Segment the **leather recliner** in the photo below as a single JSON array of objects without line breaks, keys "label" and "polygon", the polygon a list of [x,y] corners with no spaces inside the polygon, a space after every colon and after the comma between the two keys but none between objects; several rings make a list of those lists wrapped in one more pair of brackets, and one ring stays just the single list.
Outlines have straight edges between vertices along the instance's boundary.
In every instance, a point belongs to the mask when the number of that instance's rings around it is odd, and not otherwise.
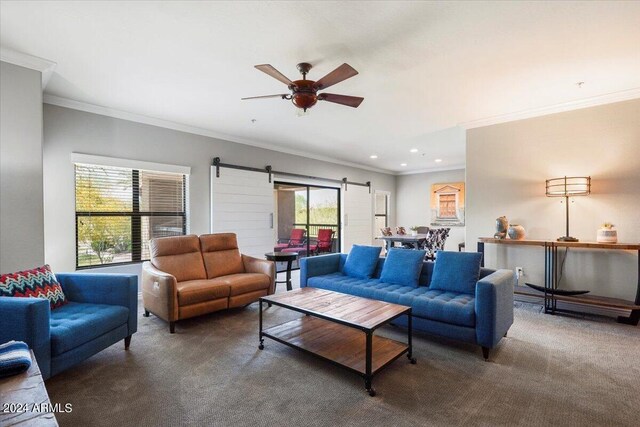
[{"label": "leather recliner", "polygon": [[142,287],[145,316],[151,313],[169,322],[170,332],[174,334],[176,321],[230,308],[246,306],[264,296],[274,293],[275,287],[275,266],[273,262],[251,257],[240,253],[235,233],[221,233],[197,236],[192,235],[151,239],[150,244],[151,260],[142,264]]}]

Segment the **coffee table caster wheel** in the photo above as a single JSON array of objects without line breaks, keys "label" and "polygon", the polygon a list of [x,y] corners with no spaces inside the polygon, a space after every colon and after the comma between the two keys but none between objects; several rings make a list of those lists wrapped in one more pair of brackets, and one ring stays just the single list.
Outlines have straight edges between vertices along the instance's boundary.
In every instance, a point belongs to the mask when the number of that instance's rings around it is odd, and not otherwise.
[{"label": "coffee table caster wheel", "polygon": [[374,397],[376,395],[376,391],[372,388],[368,390],[367,389],[369,396]]},{"label": "coffee table caster wheel", "polygon": [[414,357],[410,358],[409,359],[410,363],[415,365],[417,362],[416,358],[412,358]]}]

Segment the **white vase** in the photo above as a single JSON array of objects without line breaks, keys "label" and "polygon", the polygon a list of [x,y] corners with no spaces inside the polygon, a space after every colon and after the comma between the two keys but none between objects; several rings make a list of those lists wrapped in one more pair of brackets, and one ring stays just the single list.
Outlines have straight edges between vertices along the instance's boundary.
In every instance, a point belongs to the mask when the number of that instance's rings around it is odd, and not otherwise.
[{"label": "white vase", "polygon": [[617,243],[617,230],[614,228],[601,228],[597,230],[597,242],[602,243]]}]

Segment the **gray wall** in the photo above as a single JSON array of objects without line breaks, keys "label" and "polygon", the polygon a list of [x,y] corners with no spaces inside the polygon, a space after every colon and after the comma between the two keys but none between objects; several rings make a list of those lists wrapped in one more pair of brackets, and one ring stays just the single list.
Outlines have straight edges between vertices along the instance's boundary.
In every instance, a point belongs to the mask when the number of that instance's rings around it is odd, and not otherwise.
[{"label": "gray wall", "polygon": [[[523,224],[530,239],[554,239],[564,234],[565,207],[558,198],[545,198],[545,179],[566,176],[592,176],[592,195],[574,198],[570,206],[571,234],[583,241],[595,241],[597,230],[603,222],[613,222],[617,227],[620,242],[640,243],[640,99],[628,101],[469,130],[467,134],[466,160],[467,206],[467,243],[475,247],[478,237],[494,235],[495,218],[505,214],[510,222]],[[638,264],[637,252],[584,250],[571,249],[566,260],[562,286],[569,289],[588,288],[595,294],[633,300],[635,296]],[[543,252],[541,248],[499,248],[487,244],[487,262],[489,266],[509,267],[524,266],[524,282],[543,283]]]},{"label": "gray wall", "polygon": [[[70,153],[75,152],[187,166],[191,166],[190,194],[191,232],[197,234],[208,232],[210,223],[210,165],[213,157],[218,156],[225,162],[262,168],[269,163],[276,170],[339,179],[346,176],[352,181],[371,181],[373,188],[395,192],[395,176],[388,175],[287,154],[211,138],[45,104],[44,109],[44,177],[47,184],[45,188],[45,258],[55,271],[72,271],[75,267],[74,169],[70,159]],[[339,157],[341,146],[335,146],[336,156]],[[137,271],[135,267],[127,267],[126,272]],[[391,216],[393,222],[395,211],[392,207]],[[120,268],[110,268],[109,271],[120,271]]]},{"label": "gray wall", "polygon": [[[430,195],[431,185],[438,183],[465,181],[465,169],[406,175],[397,176],[396,193],[397,226],[404,226],[407,230],[414,225],[430,226]],[[458,251],[458,244],[465,241],[465,227],[451,227],[450,233],[445,245],[445,250]]]},{"label": "gray wall", "polygon": [[7,273],[40,266],[44,263],[44,246],[42,148],[42,100],[41,73],[36,71],[0,61],[0,240],[0,273]]}]

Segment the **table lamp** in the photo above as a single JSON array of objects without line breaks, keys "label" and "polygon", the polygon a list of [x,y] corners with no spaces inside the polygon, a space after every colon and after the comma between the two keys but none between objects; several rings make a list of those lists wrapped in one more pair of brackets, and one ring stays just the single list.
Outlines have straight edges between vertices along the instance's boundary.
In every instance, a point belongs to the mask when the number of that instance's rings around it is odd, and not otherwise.
[{"label": "table lamp", "polygon": [[590,194],[590,177],[566,177],[556,178],[546,180],[546,196],[551,197],[564,197],[566,205],[566,235],[558,238],[557,241],[574,242],[578,242],[578,239],[569,235],[569,197],[578,196],[585,196]]}]

